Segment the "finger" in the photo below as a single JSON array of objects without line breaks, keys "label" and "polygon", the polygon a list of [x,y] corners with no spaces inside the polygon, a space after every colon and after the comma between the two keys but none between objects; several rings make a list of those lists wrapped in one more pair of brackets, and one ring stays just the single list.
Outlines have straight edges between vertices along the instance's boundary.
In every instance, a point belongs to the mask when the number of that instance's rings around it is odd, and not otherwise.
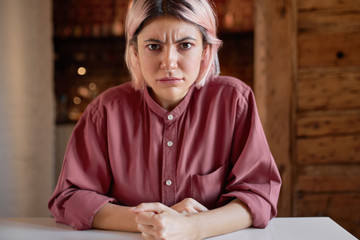
[{"label": "finger", "polygon": [[146,240],[155,240],[155,237],[152,236],[142,232],[142,237]]},{"label": "finger", "polygon": [[150,227],[146,225],[143,225],[139,224],[138,227],[139,231],[144,234],[148,237],[152,239],[167,239],[165,233],[166,235],[166,229],[162,228],[158,229]]},{"label": "finger", "polygon": [[143,203],[133,208],[131,208],[131,211],[135,213],[146,212],[162,213],[163,212],[169,209],[168,207],[160,203]]},{"label": "finger", "polygon": [[180,208],[177,210],[180,210],[181,213],[190,213],[190,214],[207,211],[209,210],[203,205],[194,199],[192,198],[187,198],[180,202],[179,204]]},{"label": "finger", "polygon": [[185,200],[189,201],[188,202],[188,203],[195,211],[200,212],[208,211],[208,210],[205,206],[194,199],[193,198],[189,198]]},{"label": "finger", "polygon": [[199,212],[191,211],[192,212],[188,211],[184,211],[180,213],[183,215],[189,215],[194,214]]},{"label": "finger", "polygon": [[200,212],[193,208],[190,209],[186,209],[181,212],[181,214],[186,214],[184,215],[189,214],[193,214],[198,213]]},{"label": "finger", "polygon": [[154,237],[156,233],[156,231],[153,227],[148,225],[138,224],[137,229],[138,227],[138,229],[141,233],[145,233],[147,236],[151,236]]},{"label": "finger", "polygon": [[203,212],[208,211],[208,208],[207,208],[203,205],[196,201],[195,200],[196,203],[194,205],[194,209],[199,212]]},{"label": "finger", "polygon": [[192,214],[200,212],[197,210],[192,206],[185,206],[184,208],[180,209],[181,212],[179,213],[184,214]]},{"label": "finger", "polygon": [[153,216],[156,215],[152,212],[141,212],[137,214],[135,218],[136,223],[140,224],[145,225],[153,226],[154,225],[153,221],[154,223]]}]

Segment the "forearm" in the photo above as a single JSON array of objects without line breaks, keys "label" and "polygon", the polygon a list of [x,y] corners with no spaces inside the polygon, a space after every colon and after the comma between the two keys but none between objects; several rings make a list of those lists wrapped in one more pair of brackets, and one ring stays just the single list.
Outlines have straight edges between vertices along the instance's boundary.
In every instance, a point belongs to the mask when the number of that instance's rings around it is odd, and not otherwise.
[{"label": "forearm", "polygon": [[135,222],[135,214],[129,211],[130,207],[126,207],[113,204],[107,202],[95,215],[92,223],[92,227],[94,228],[110,230],[126,231],[133,232],[138,232],[137,225]]},{"label": "forearm", "polygon": [[195,214],[189,216],[192,221],[194,226],[196,227],[195,231],[198,235],[198,239],[203,239],[209,237],[228,233],[249,227],[252,225],[252,219],[251,214],[246,206],[240,200],[235,200],[222,207],[212,210]]}]

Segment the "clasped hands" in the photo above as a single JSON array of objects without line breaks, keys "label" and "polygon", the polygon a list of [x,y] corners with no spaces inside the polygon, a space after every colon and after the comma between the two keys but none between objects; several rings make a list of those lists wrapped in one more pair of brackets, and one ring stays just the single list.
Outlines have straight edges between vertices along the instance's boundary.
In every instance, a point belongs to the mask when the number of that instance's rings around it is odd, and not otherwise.
[{"label": "clasped hands", "polygon": [[135,220],[143,238],[149,240],[169,240],[182,239],[180,240],[189,239],[198,239],[196,225],[191,219],[191,215],[209,210],[207,208],[192,198],[187,198],[171,207],[168,207],[160,203],[143,203],[129,210],[136,214]]}]

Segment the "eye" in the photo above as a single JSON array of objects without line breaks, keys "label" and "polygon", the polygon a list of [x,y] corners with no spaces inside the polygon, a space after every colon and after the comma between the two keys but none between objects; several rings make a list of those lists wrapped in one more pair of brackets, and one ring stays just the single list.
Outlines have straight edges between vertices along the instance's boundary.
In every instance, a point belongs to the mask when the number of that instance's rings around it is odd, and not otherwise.
[{"label": "eye", "polygon": [[150,50],[159,50],[160,48],[160,44],[150,44],[146,46],[148,47],[147,48]]},{"label": "eye", "polygon": [[187,50],[191,48],[191,47],[194,45],[188,42],[183,42],[185,43],[182,43],[179,45],[181,49]]}]

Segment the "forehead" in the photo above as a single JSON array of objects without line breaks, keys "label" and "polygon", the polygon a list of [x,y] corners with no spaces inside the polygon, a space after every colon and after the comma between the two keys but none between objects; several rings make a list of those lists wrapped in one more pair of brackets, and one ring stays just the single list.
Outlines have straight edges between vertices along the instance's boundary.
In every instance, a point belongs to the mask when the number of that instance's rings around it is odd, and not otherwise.
[{"label": "forehead", "polygon": [[150,20],[143,28],[139,34],[139,38],[144,37],[156,37],[158,38],[171,36],[173,37],[177,37],[191,36],[195,38],[201,38],[201,33],[199,28],[195,25],[178,19],[174,17],[161,17]]}]

